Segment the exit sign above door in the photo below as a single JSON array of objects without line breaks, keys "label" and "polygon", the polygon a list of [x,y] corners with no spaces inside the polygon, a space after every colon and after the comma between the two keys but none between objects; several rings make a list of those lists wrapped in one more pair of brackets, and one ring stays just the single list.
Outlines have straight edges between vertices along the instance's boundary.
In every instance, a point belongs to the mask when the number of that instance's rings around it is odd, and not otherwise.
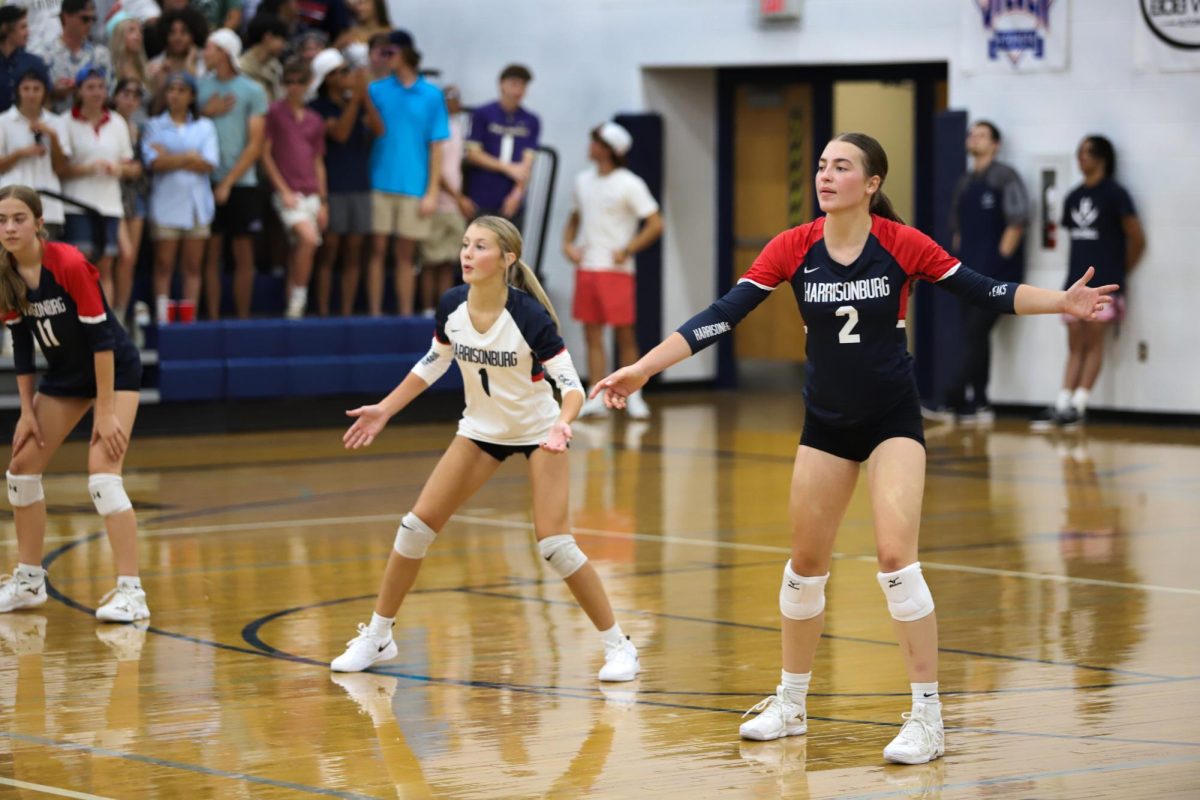
[{"label": "exit sign above door", "polygon": [[756,0],[760,20],[767,22],[796,21],[800,19],[801,4],[802,0]]}]

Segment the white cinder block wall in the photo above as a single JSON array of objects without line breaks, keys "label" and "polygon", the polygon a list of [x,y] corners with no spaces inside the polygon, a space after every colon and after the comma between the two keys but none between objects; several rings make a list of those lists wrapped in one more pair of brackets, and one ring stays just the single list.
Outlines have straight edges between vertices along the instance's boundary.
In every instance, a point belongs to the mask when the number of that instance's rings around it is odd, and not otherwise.
[{"label": "white cinder block wall", "polygon": [[[427,66],[440,68],[472,104],[493,99],[497,72],[510,61],[526,62],[536,73],[526,103],[542,117],[544,139],[564,156],[545,262],[551,297],[566,318],[574,279],[557,246],[568,208],[571,176],[584,167],[588,129],[616,112],[653,110],[664,115],[666,140],[664,324],[673,327],[710,300],[715,279],[715,68],[722,66],[946,61],[949,65],[951,106],[997,122],[1005,134],[1004,158],[1020,170],[1033,190],[1035,158],[1070,155],[1083,135],[1093,131],[1108,135],[1118,147],[1119,176],[1137,203],[1150,241],[1145,261],[1130,286],[1130,315],[1114,342],[1094,402],[1099,406],[1142,411],[1200,412],[1200,380],[1195,376],[1200,319],[1189,301],[1200,294],[1200,270],[1192,263],[1200,246],[1200,154],[1194,135],[1200,128],[1200,72],[1147,72],[1135,67],[1134,37],[1139,21],[1137,3],[1129,0],[1073,0],[1070,11],[1069,66],[1065,72],[1028,75],[967,74],[961,62],[961,36],[968,34],[962,0],[804,0],[802,25],[780,29],[762,28],[754,18],[754,0],[546,0],[390,2],[394,21],[414,34]],[[1049,399],[1057,387],[1065,351],[1065,335],[1056,319],[1009,320],[999,329],[992,388],[996,401],[1034,403]],[[1028,280],[1057,287],[1065,270],[1065,251],[1042,254],[1031,247]],[[712,356],[679,367],[667,377],[695,380],[715,374]],[[582,334],[567,322],[567,342],[582,362]],[[1135,360],[1139,340],[1148,343],[1148,361]]]}]

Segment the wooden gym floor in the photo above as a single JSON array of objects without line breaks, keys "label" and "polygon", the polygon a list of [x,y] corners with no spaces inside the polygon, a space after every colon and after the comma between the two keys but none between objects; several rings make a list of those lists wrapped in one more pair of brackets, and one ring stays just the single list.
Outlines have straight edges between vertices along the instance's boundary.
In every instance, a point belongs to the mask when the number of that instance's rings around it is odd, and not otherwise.
[{"label": "wooden gym floor", "polygon": [[[524,465],[514,459],[446,526],[397,622],[401,657],[368,674],[332,677],[326,665],[368,616],[395,527],[452,434],[454,425],[394,426],[368,452],[345,454],[338,429],[292,433],[135,439],[126,481],[142,521],[143,580],[154,615],[149,629],[98,624],[89,613],[112,584],[110,553],[84,489],[82,445],[69,443],[44,481],[51,512],[46,555],[54,598],[39,609],[0,616],[0,797],[226,798],[327,797],[567,798],[571,797],[1164,798],[1200,796],[1200,523],[1200,431],[1093,425],[1085,435],[1034,436],[1016,419],[983,431],[932,427],[921,558],[939,609],[948,752],[928,766],[885,766],[880,755],[908,706],[907,683],[876,581],[869,508],[861,490],[847,515],[829,588],[828,625],[816,662],[809,736],[762,744],[738,741],[740,713],[774,689],[779,667],[777,590],[787,546],[786,490],[801,420],[800,401],[790,394],[663,395],[649,424],[611,419],[579,426],[572,454],[575,533],[604,576],[620,621],[641,649],[644,672],[635,684],[600,687],[598,639],[560,581],[543,568],[532,543]],[[17,549],[9,522],[1,547],[3,571],[12,569]]]}]

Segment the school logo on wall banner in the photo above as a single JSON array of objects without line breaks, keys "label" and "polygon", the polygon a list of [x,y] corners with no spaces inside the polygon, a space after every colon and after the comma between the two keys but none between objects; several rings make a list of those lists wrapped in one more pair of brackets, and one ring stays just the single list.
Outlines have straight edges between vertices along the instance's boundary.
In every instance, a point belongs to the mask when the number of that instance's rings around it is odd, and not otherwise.
[{"label": "school logo on wall banner", "polygon": [[1140,20],[1134,25],[1135,35],[1135,63],[1139,68],[1166,71],[1200,71],[1200,0],[1138,0]]},{"label": "school logo on wall banner", "polygon": [[1068,39],[1067,30],[1069,0],[963,0],[964,15],[963,66],[965,72],[1039,72],[1064,70],[1067,66]]}]

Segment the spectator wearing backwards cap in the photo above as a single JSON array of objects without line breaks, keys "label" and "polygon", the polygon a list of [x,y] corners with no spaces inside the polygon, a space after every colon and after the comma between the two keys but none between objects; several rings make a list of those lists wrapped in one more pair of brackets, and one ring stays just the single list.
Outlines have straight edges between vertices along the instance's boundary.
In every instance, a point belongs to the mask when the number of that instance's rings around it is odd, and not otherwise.
[{"label": "spectator wearing backwards cap", "polygon": [[[59,176],[71,155],[63,117],[46,110],[45,103],[49,93],[49,79],[43,67],[26,72],[18,78],[15,103],[0,115],[0,185],[19,184],[57,192],[61,191]],[[63,203],[48,197],[43,200],[43,214],[49,236],[55,240],[61,237],[64,215]]]},{"label": "spectator wearing backwards cap", "polygon": [[18,81],[28,72],[39,72],[48,75],[47,67],[41,58],[26,50],[29,34],[28,12],[25,8],[13,5],[0,6],[0,112],[7,110],[14,104]]},{"label": "spectator wearing backwards cap", "polygon": [[468,195],[478,208],[480,215],[497,215],[513,221],[518,228],[522,228],[525,191],[531,172],[540,136],[540,122],[537,116],[521,106],[528,84],[532,79],[532,73],[523,65],[511,64],[502,71],[499,78],[500,97],[497,101],[478,107],[472,114],[466,153],[466,163],[472,167],[467,177]]},{"label": "spectator wearing backwards cap", "polygon": [[234,271],[233,295],[236,315],[242,319],[250,317],[254,272],[254,236],[262,231],[262,202],[255,165],[262,155],[265,137],[265,117],[268,107],[266,94],[260,84],[237,71],[242,43],[235,32],[221,28],[209,35],[203,58],[210,72],[199,81],[197,102],[204,115],[213,119],[218,135],[220,162],[212,177],[216,212],[206,258],[205,281],[206,312],[209,319],[220,319],[221,261],[225,236],[231,237]]},{"label": "spectator wearing backwards cap", "polygon": [[384,280],[384,264],[389,238],[395,236],[395,278],[398,314],[411,315],[414,309],[415,283],[413,264],[415,245],[430,236],[439,191],[443,143],[449,138],[448,115],[442,92],[419,76],[420,57],[407,31],[396,30],[389,35],[398,52],[392,59],[392,75],[373,82],[369,87],[370,115],[378,136],[371,151],[372,208],[374,235],[368,271],[368,304],[371,315],[381,315]]},{"label": "spectator wearing backwards cap", "polygon": [[309,106],[324,118],[326,171],[329,195],[329,219],[317,265],[316,285],[317,311],[322,316],[329,315],[334,267],[341,254],[341,314],[346,315],[353,313],[360,278],[363,238],[371,233],[372,216],[369,157],[372,139],[365,108],[368,75],[365,66],[351,71],[338,51],[331,49],[321,52],[313,61],[314,77],[310,92],[318,95]]},{"label": "spectator wearing backwards cap", "polygon": [[[65,240],[76,247],[97,267],[105,296],[112,305],[115,301],[113,279],[114,258],[118,253],[120,220],[124,217],[120,183],[123,178],[135,177],[141,166],[134,161],[129,127],[121,116],[108,110],[107,76],[101,68],[86,67],[74,78],[77,87],[75,103],[66,121],[67,136],[70,143],[71,156],[62,174],[64,193],[100,211],[102,220],[73,210],[66,214]],[[103,252],[96,251],[97,226],[103,226],[105,242]]]},{"label": "spectator wearing backwards cap", "polygon": [[[572,210],[563,237],[563,252],[577,268],[573,316],[584,325],[588,351],[589,380],[596,381],[607,373],[604,332],[606,325],[615,328],[619,364],[633,364],[639,357],[634,330],[636,303],[634,254],[651,245],[663,233],[659,207],[643,180],[625,167],[625,157],[634,143],[627,129],[611,121],[592,130],[588,157],[595,165],[576,176],[572,200]],[[629,396],[626,409],[631,418],[643,419],[649,416],[649,410],[639,390]],[[580,416],[602,416],[607,413],[602,396],[586,401]]]},{"label": "spectator wearing backwards cap", "polygon": [[95,44],[88,40],[89,33],[98,16],[93,0],[63,0],[60,15],[62,31],[61,35],[47,44],[39,54],[44,58],[49,68],[52,87],[52,108],[58,114],[70,109],[76,83],[75,77],[88,67],[103,69],[106,75],[111,72],[111,59],[109,51],[104,45]]}]

